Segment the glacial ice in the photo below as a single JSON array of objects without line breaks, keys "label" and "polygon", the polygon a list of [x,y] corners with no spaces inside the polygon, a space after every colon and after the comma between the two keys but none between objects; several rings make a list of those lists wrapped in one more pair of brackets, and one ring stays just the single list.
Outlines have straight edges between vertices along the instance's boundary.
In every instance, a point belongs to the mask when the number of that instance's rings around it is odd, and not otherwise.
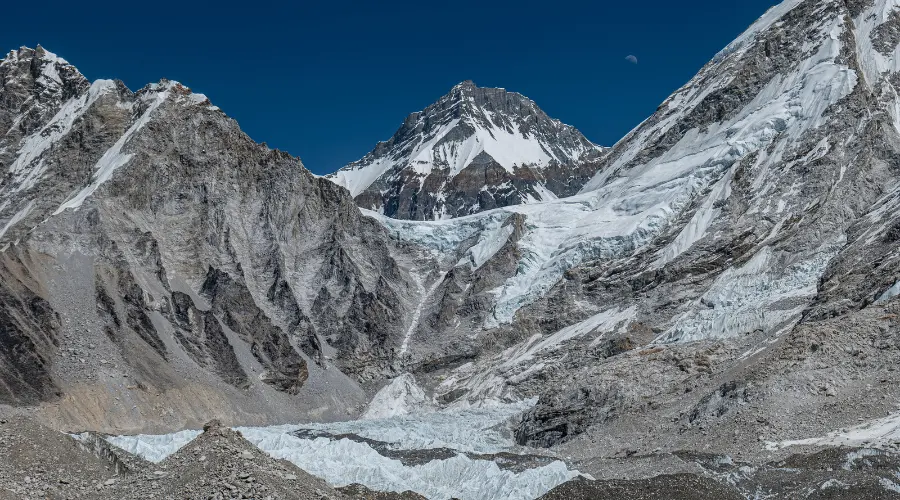
[{"label": "glacial ice", "polygon": [[900,413],[894,413],[885,417],[864,422],[856,426],[831,432],[823,436],[797,440],[769,441],[765,443],[767,449],[775,450],[793,446],[825,446],[858,447],[863,446],[873,448],[880,448],[900,441]]},{"label": "glacial ice", "polygon": [[[512,499],[530,500],[538,497],[558,485],[579,475],[560,461],[520,472],[501,469],[494,461],[471,458],[463,453],[485,454],[518,451],[505,424],[509,419],[535,404],[535,399],[515,403],[402,415],[377,419],[330,423],[237,428],[246,439],[273,457],[286,459],[335,486],[359,483],[376,490],[387,491],[413,490],[431,499],[444,500],[453,497],[465,500]],[[321,431],[334,435],[355,434],[364,438],[384,442],[397,449],[406,450],[448,448],[462,453],[448,459],[436,460],[416,466],[406,466],[401,461],[384,457],[367,444],[348,439],[300,438],[290,433],[302,429]],[[183,431],[175,434],[163,436],[120,436],[108,438],[111,443],[154,462],[159,462],[199,435],[199,431]]]},{"label": "glacial ice", "polygon": [[[687,131],[677,143],[659,156],[642,163],[632,162],[640,152],[648,149],[661,135],[681,121],[712,92],[729,84],[732,72],[716,75],[700,74],[663,105],[676,111],[632,132],[621,144],[617,159],[597,173],[575,197],[514,206],[439,223],[442,234],[465,233],[480,224],[483,230],[501,214],[515,212],[525,215],[525,231],[518,243],[521,255],[515,275],[493,291],[496,297],[491,316],[483,326],[488,329],[511,322],[516,312],[547,292],[567,270],[590,260],[628,258],[664,232],[702,193],[711,193],[700,210],[656,262],[662,266],[703,238],[717,215],[716,201],[727,199],[734,165],[757,152],[759,156],[753,178],[764,184],[753,187],[760,195],[750,210],[767,213],[771,202],[784,211],[788,201],[768,198],[771,183],[780,182],[779,176],[765,174],[769,166],[778,162],[786,148],[823,123],[826,110],[852,91],[860,78],[856,71],[841,63],[843,19],[823,24],[817,36],[821,44],[794,72],[775,76],[750,103],[727,120]],[[800,2],[791,0],[770,10],[728,51],[736,53]],[[403,239],[434,246],[415,231],[438,233],[438,226],[418,223],[415,230],[408,226],[394,234]],[[389,228],[396,229],[399,225],[380,218]]]},{"label": "glacial ice", "polygon": [[837,252],[843,240],[823,247],[803,260],[786,265],[780,264],[771,247],[765,247],[741,267],[728,269],[720,275],[706,293],[691,306],[689,310],[676,319],[674,325],[656,340],[661,343],[694,341],[712,338],[724,338],[757,330],[770,331],[799,317],[817,291],[818,281],[828,263]]},{"label": "glacial ice", "polygon": [[577,473],[570,470],[560,461],[518,473],[501,469],[495,462],[488,460],[475,460],[463,455],[443,460],[434,460],[421,465],[405,466],[400,461],[384,457],[366,444],[344,439],[335,441],[326,438],[302,439],[276,430],[263,428],[259,429],[240,429],[247,439],[274,457],[286,459],[335,486],[359,483],[376,490],[385,491],[413,490],[431,499],[443,500],[455,497],[465,500],[512,499],[530,500],[536,498],[557,485],[575,477]]},{"label": "glacial ice", "polygon": [[186,445],[202,433],[198,430],[184,430],[172,434],[160,435],[111,436],[106,438],[109,443],[120,448],[125,451],[141,457],[151,462],[156,463],[160,462]]}]

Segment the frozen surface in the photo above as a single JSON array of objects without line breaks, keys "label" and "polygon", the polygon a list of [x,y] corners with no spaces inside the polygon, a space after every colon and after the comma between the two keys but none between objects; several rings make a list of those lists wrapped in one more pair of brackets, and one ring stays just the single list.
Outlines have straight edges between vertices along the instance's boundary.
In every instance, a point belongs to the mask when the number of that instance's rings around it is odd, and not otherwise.
[{"label": "frozen surface", "polygon": [[[457,250],[464,241],[475,238],[479,241],[486,239],[484,233],[494,233],[500,231],[512,213],[502,210],[497,210],[481,214],[453,219],[425,222],[393,219],[370,210],[361,209],[362,213],[381,222],[396,239],[417,244],[423,247],[439,258]],[[477,260],[474,256],[470,257],[477,261],[487,259],[486,252],[479,250]],[[475,247],[479,246],[476,242]]]},{"label": "frozen surface", "polygon": [[818,282],[829,261],[838,252],[841,242],[823,248],[805,259],[791,263],[782,263],[770,247],[764,247],[751,260],[741,267],[728,269],[719,276],[707,292],[685,313],[676,319],[674,326],[659,337],[658,342],[688,342],[713,338],[724,338],[757,330],[773,332],[780,326],[799,318],[809,301],[816,295]]},{"label": "frozen surface", "polygon": [[[688,122],[688,115],[711,93],[728,85],[733,75],[729,72],[706,74],[714,70],[708,68],[661,107],[674,110],[657,121],[638,128],[616,147],[614,160],[595,175],[577,196],[503,208],[459,219],[430,224],[401,225],[381,219],[400,238],[444,251],[452,246],[450,234],[459,242],[475,234],[470,231],[496,231],[499,214],[519,213],[525,216],[524,232],[517,244],[521,254],[516,274],[492,291],[496,302],[484,326],[489,329],[511,322],[516,312],[546,293],[567,270],[588,261],[628,258],[644,249],[692,208],[699,197],[705,197],[686,226],[654,262],[658,268],[678,257],[707,235],[719,215],[719,206],[731,196],[731,179],[738,162],[757,156],[753,170],[754,192],[760,193],[747,213],[779,213],[788,210],[790,201],[767,195],[782,178],[766,170],[781,161],[781,155],[824,122],[826,110],[853,91],[860,76],[842,62],[842,36],[848,26],[844,18],[834,17],[820,25],[809,57],[790,72],[776,75],[745,107],[723,121],[688,130],[678,142],[658,156],[641,163],[632,161],[675,125]],[[791,0],[772,9],[729,49],[734,54],[799,3]],[[791,280],[805,296],[809,281],[824,265],[817,256],[810,256],[809,269],[791,268]],[[502,232],[474,248],[494,250],[502,239]],[[761,290],[762,284],[747,284],[751,288]],[[678,338],[689,340],[697,335],[687,334]],[[731,330],[727,325],[719,325],[726,334]],[[827,142],[816,154],[829,150]],[[485,259],[472,259],[476,266]]]},{"label": "frozen surface", "polygon": [[26,206],[12,216],[6,223],[2,229],[0,229],[0,237],[6,234],[7,231],[14,226],[19,222],[25,218],[30,213],[33,208],[34,204],[34,200],[28,202]]},{"label": "frozen surface", "polygon": [[794,446],[808,445],[821,446],[835,446],[879,448],[900,441],[900,412],[885,417],[869,421],[854,427],[834,431],[823,436],[805,439],[771,442],[766,442],[766,448],[772,450]]},{"label": "frozen surface", "polygon": [[507,224],[498,228],[488,231],[484,231],[480,234],[478,242],[469,249],[465,257],[460,261],[458,265],[469,264],[473,270],[477,270],[493,257],[507,242],[509,238],[513,233],[515,229],[514,224]]},{"label": "frozen surface", "polygon": [[[876,303],[882,304],[887,302],[895,297],[900,296],[900,281],[897,281],[887,290],[879,296]],[[2,235],[1,231],[0,235]]]},{"label": "frozen surface", "polygon": [[128,452],[139,456],[151,462],[156,463],[160,462],[168,456],[175,453],[202,433],[198,430],[185,430],[173,434],[163,435],[140,435],[107,437],[108,442]]},{"label": "frozen surface", "polygon": [[559,461],[539,468],[526,470],[520,473],[500,469],[493,461],[472,459],[462,454],[446,460],[434,460],[418,466],[405,466],[399,461],[384,457],[367,445],[346,439],[335,441],[324,438],[309,440],[268,429],[240,429],[243,434],[252,442],[272,456],[289,460],[305,470],[324,479],[335,486],[359,483],[376,490],[387,491],[413,490],[431,499],[459,498],[463,500],[516,499],[531,500],[577,475]]},{"label": "frozen surface", "polygon": [[74,124],[93,104],[98,98],[107,93],[115,90],[115,83],[110,80],[98,80],[92,84],[87,92],[66,102],[49,122],[42,128],[24,139],[15,159],[8,170],[14,179],[12,183],[15,191],[23,191],[32,188],[43,176],[46,171],[46,166],[42,157],[58,141],[67,135],[71,130]]},{"label": "frozen surface", "polygon": [[[445,500],[453,497],[465,500],[515,499],[530,500],[540,496],[554,487],[578,475],[577,471],[569,470],[563,462],[556,461],[544,466],[519,472],[504,470],[491,460],[474,459],[464,454],[415,466],[406,466],[401,461],[384,457],[367,444],[347,439],[336,440],[320,437],[313,439],[298,438],[289,433],[302,429],[322,431],[331,434],[355,434],[365,438],[389,443],[395,448],[409,450],[439,448],[482,454],[517,451],[506,425],[507,420],[530,407],[536,402],[532,400],[511,404],[449,410],[339,423],[295,425],[237,429],[252,443],[273,457],[286,459],[335,486],[361,483],[372,489],[387,491],[413,490],[433,499]],[[111,443],[155,462],[159,462],[198,435],[199,431],[186,431],[169,436],[123,436],[108,438]]]},{"label": "frozen surface", "polygon": [[613,309],[600,312],[583,321],[546,336],[538,334],[519,344],[509,348],[491,358],[475,363],[467,363],[453,370],[446,380],[441,383],[436,392],[440,394],[462,389],[466,390],[467,396],[458,400],[454,404],[463,407],[478,401],[503,401],[518,398],[513,387],[539,372],[560,357],[564,355],[569,341],[578,338],[587,338],[593,343],[609,334],[624,328],[636,315],[636,307],[630,307],[626,309]]},{"label": "frozen surface", "polygon": [[412,374],[404,373],[394,379],[374,396],[362,418],[367,419],[379,419],[405,415],[419,411],[426,407],[426,394],[417,384]]},{"label": "frozen surface", "polygon": [[425,413],[403,415],[389,418],[340,422],[325,424],[310,424],[292,427],[324,431],[336,434],[355,434],[365,438],[390,443],[396,448],[409,450],[437,448],[448,448],[465,452],[478,453],[497,453],[510,450],[515,446],[510,432],[504,424],[511,418],[530,408],[536,403],[536,399],[506,404],[493,404],[461,409],[449,409]]},{"label": "frozen surface", "polygon": [[653,268],[661,268],[679,256],[704,237],[713,221],[720,215],[721,209],[717,207],[717,203],[727,200],[731,193],[732,169],[715,184],[700,208],[676,238],[660,252],[658,259],[653,264]]}]

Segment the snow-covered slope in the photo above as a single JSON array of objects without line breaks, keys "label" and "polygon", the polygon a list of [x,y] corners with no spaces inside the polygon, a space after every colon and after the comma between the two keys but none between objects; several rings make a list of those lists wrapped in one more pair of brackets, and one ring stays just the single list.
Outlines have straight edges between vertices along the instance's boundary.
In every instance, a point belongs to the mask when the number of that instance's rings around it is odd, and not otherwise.
[{"label": "snow-covered slope", "polygon": [[[726,377],[750,360],[762,359],[785,338],[814,327],[816,322],[890,300],[900,273],[900,254],[887,242],[895,242],[900,130],[896,59],[900,51],[900,11],[893,1],[862,2],[789,0],[771,9],[597,162],[595,174],[575,196],[491,210],[451,220],[428,222],[398,221],[373,213],[393,236],[439,253],[458,240],[467,255],[449,263],[419,321],[420,328],[409,337],[413,354],[441,338],[437,331],[458,335],[462,358],[438,379],[437,401],[464,406],[486,399],[512,400],[541,394],[541,402],[521,426],[521,442],[551,444],[570,439],[591,425],[635,409],[654,395],[687,413],[694,410],[666,399],[665,391],[697,390],[691,366],[679,361],[680,371],[671,372],[630,351],[695,356],[712,344],[732,349],[712,371]],[[429,367],[452,356],[430,349],[417,362]],[[697,406],[720,397],[712,386],[699,392]],[[787,397],[776,391],[771,401]]]},{"label": "snow-covered slope", "polygon": [[[6,132],[4,165],[13,167],[0,190],[0,237],[8,246],[0,262],[0,312],[15,320],[11,332],[33,349],[0,350],[5,385],[25,393],[36,379],[38,403],[54,395],[53,380],[87,371],[66,351],[87,336],[132,377],[176,393],[171,401],[226,401],[244,409],[233,420],[257,422],[260,414],[292,415],[298,406],[311,418],[374,417],[347,425],[372,437],[379,421],[419,423],[428,415],[537,400],[513,430],[520,445],[559,446],[590,464],[593,458],[648,457],[702,446],[725,453],[763,453],[765,442],[797,441],[882,417],[900,392],[895,363],[900,344],[900,222],[900,72],[900,10],[894,0],[789,0],[769,11],[613,148],[601,152],[574,132],[546,118],[522,96],[463,84],[427,111],[413,115],[395,138],[330,180],[312,178],[295,160],[250,143],[222,114],[177,85],[152,86],[134,94],[117,84],[87,84],[50,59],[70,93],[37,80],[53,82],[52,71],[15,71],[28,90],[11,95],[17,110],[40,97],[41,107]],[[127,408],[157,409],[156,391],[132,391],[115,368],[104,366]],[[65,392],[65,417],[101,414],[77,403],[102,399],[95,391],[79,400]],[[564,176],[568,196],[542,195],[565,165],[587,168]],[[73,140],[87,124],[103,125],[90,141]],[[8,128],[21,113],[6,112],[0,120]],[[496,202],[507,181],[513,197]],[[132,417],[127,410],[115,414],[119,423]]]},{"label": "snow-covered slope", "polygon": [[375,210],[394,218],[426,220],[460,216],[500,206],[545,200],[572,194],[580,188],[593,171],[590,165],[604,150],[592,144],[573,128],[549,117],[530,100],[519,94],[499,89],[478,88],[469,80],[456,86],[444,97],[421,112],[411,114],[390,141],[381,143],[367,156],[327,177],[347,189],[362,207]]}]

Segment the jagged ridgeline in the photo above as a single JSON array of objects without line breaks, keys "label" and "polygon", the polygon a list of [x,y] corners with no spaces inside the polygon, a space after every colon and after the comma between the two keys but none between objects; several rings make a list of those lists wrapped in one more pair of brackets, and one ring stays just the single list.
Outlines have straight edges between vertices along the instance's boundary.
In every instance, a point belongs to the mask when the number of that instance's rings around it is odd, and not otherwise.
[{"label": "jagged ridgeline", "polygon": [[0,292],[4,333],[0,347],[0,399],[17,404],[37,404],[40,414],[62,426],[116,431],[181,429],[219,415],[227,424],[346,418],[438,407],[538,400],[514,428],[519,444],[554,447],[574,457],[694,449],[698,442],[734,455],[763,453],[763,446],[820,436],[887,414],[896,399],[900,261],[897,247],[900,165],[897,11],[895,1],[789,0],[772,8],[613,148],[600,149],[517,94],[463,83],[427,110],[411,115],[392,140],[329,178],[312,177],[295,158],[251,142],[224,113],[179,83],[164,81],[134,92],[113,81],[87,82],[70,64],[40,48],[14,50],[1,64],[0,158],[7,173],[0,187]]}]

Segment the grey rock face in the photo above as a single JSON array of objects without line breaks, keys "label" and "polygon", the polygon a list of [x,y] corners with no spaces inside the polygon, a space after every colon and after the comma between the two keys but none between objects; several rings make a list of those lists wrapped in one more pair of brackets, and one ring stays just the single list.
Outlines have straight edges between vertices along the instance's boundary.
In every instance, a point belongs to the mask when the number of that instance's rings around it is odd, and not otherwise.
[{"label": "grey rock face", "polygon": [[[185,417],[201,423],[213,415],[232,421],[265,422],[325,406],[332,415],[351,416],[365,402],[359,383],[393,373],[391,351],[396,348],[411,296],[393,255],[400,255],[381,225],[363,217],[344,190],[307,172],[297,159],[254,143],[210,101],[175,82],[163,81],[133,93],[117,82],[99,81],[89,85],[75,69],[47,51],[24,49],[10,54],[2,64],[6,86],[2,92],[4,120],[9,123],[2,166],[9,172],[0,188],[0,242],[9,274],[2,284],[7,302],[1,376],[5,402],[33,402],[62,397],[52,418],[103,431],[123,425],[183,426]],[[73,423],[90,415],[77,400],[78,391],[98,391],[132,402],[110,421]],[[176,405],[170,417],[156,418],[156,393],[192,393]],[[132,407],[144,416],[127,415]]]},{"label": "grey rock face", "polygon": [[897,455],[874,449],[836,448],[809,454],[795,454],[780,460],[758,465],[736,461],[728,456],[691,452],[676,453],[672,458],[693,469],[690,473],[684,472],[634,480],[603,480],[591,481],[581,478],[562,484],[544,495],[540,499],[638,499],[657,498],[680,499],[742,499],[766,496],[771,498],[860,499],[887,499],[900,498],[900,492],[896,491],[893,473],[899,464]]},{"label": "grey rock face", "polygon": [[495,208],[575,194],[596,171],[596,162],[604,150],[589,142],[580,132],[549,117],[530,100],[521,95],[500,89],[480,88],[469,80],[456,86],[444,97],[424,110],[410,115],[389,141],[380,143],[366,157],[343,168],[327,178],[348,189],[361,207],[378,211],[395,219],[430,220],[467,215]]},{"label": "grey rock face", "polygon": [[60,389],[52,379],[50,365],[58,347],[60,323],[58,315],[41,295],[41,284],[27,276],[27,268],[22,259],[31,257],[27,252],[22,255],[17,247],[7,251],[0,265],[0,326],[0,371],[2,375],[0,387],[0,402],[8,404],[33,404],[56,395]]}]

